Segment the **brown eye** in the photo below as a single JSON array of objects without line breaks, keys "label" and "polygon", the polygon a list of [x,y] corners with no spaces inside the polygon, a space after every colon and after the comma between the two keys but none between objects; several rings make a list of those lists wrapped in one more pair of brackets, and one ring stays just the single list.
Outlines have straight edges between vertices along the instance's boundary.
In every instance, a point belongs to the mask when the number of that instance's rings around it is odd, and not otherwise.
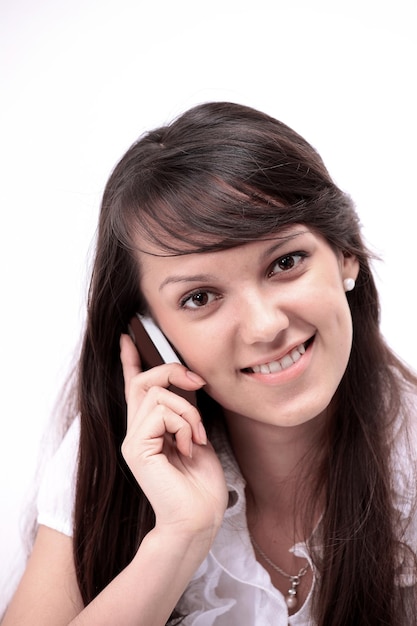
[{"label": "brown eye", "polygon": [[200,292],[194,294],[190,297],[189,302],[191,302],[196,306],[202,306],[206,305],[209,301],[209,297],[207,293],[205,292]]},{"label": "brown eye", "polygon": [[212,303],[216,299],[216,295],[209,291],[197,291],[188,295],[182,300],[180,304],[181,308],[192,309],[202,308]]},{"label": "brown eye", "polygon": [[297,268],[297,266],[306,258],[307,254],[303,252],[293,252],[295,253],[288,254],[278,258],[272,265],[268,276],[273,276],[277,274],[284,273]]},{"label": "brown eye", "polygon": [[277,264],[281,270],[286,270],[291,269],[295,266],[295,262],[294,255],[289,255],[282,257],[278,260]]}]

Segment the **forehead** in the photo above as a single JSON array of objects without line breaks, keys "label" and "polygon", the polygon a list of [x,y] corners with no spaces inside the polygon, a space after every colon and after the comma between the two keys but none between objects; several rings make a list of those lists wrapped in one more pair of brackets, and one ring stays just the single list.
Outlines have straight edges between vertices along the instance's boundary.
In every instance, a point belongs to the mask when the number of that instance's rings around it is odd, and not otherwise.
[{"label": "forehead", "polygon": [[140,269],[141,279],[151,274],[161,280],[168,274],[177,272],[184,268],[188,272],[194,268],[204,267],[207,272],[212,267],[221,272],[222,263],[239,258],[239,263],[242,264],[253,257],[268,258],[270,254],[277,253],[292,242],[296,243],[302,235],[312,238],[317,238],[313,231],[304,225],[292,225],[273,234],[267,238],[263,237],[249,242],[227,247],[219,250],[197,251],[187,250],[186,245],[183,254],[171,254],[161,247],[150,243],[140,249],[137,249],[136,254]]},{"label": "forehead", "polygon": [[196,243],[196,238],[193,236],[188,239],[186,235],[182,239],[181,235],[175,236],[170,235],[161,231],[157,233],[154,239],[141,233],[134,237],[134,248],[136,256],[139,261],[154,257],[159,258],[179,258],[194,255],[202,255],[210,253],[221,252],[234,249],[244,250],[253,245],[271,242],[288,241],[303,233],[315,233],[314,229],[309,227],[304,224],[291,224],[272,232],[268,235],[264,235],[243,240],[239,239],[234,240],[232,236],[222,241],[217,238],[212,238],[206,234],[202,234],[201,239],[201,243]]}]

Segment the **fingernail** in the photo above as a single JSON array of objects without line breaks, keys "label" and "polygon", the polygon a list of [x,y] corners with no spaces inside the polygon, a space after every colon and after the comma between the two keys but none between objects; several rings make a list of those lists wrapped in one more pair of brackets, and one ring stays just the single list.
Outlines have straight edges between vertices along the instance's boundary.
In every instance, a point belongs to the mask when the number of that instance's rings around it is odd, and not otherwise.
[{"label": "fingernail", "polygon": [[200,421],[198,425],[198,432],[200,441],[202,445],[206,445],[207,443],[207,436],[203,423]]},{"label": "fingernail", "polygon": [[206,383],[202,377],[201,377],[197,374],[189,370],[187,370],[186,373],[187,375],[192,381],[201,385],[205,385]]}]

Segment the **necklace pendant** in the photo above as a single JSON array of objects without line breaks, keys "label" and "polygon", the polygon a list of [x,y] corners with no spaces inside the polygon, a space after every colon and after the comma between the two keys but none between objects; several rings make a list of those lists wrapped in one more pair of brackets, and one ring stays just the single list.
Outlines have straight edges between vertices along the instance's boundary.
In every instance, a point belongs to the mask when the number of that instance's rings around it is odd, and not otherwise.
[{"label": "necklace pendant", "polygon": [[300,582],[299,575],[290,577],[291,587],[288,591],[286,598],[285,597],[286,604],[289,609],[293,609],[297,607],[298,603],[297,592],[297,587]]},{"label": "necklace pendant", "polygon": [[288,609],[292,610],[298,606],[299,600],[297,596],[297,588],[300,583],[300,579],[306,574],[310,566],[308,560],[303,568],[300,569],[297,575],[289,575],[274,563],[262,550],[257,544],[251,535],[249,535],[250,538],[254,547],[266,563],[268,563],[270,567],[290,581],[291,587],[288,591],[285,597],[285,601]]},{"label": "necklace pendant", "polygon": [[295,589],[291,588],[288,592],[288,593],[285,599],[286,604],[289,609],[293,609],[297,607],[298,603],[297,595],[297,591]]}]

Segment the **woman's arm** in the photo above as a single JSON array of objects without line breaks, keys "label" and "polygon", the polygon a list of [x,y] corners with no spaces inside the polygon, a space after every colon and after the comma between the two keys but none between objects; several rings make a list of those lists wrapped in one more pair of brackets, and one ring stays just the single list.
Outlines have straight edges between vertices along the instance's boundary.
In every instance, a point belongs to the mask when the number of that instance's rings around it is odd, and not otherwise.
[{"label": "woman's arm", "polygon": [[71,538],[45,526],[40,526],[31,556],[20,584],[2,622],[2,626],[82,626],[123,624],[123,626],[164,626],[196,569],[206,556],[213,538],[211,533],[196,533],[192,536],[151,531],[145,538],[130,565],[105,588],[93,602],[84,608],[77,584],[73,559]]},{"label": "woman's arm", "polygon": [[198,536],[191,538],[187,536],[179,537],[168,534],[164,535],[152,530],[145,538],[132,562],[112,583],[71,622],[71,626],[114,626],[118,624],[125,626],[164,626],[179,600],[194,572],[205,557],[211,545],[211,538]]},{"label": "woman's arm", "polygon": [[72,622],[72,626],[106,625],[122,624],[126,626],[164,626],[195,571],[207,555],[221,524],[227,503],[227,489],[222,468],[213,448],[207,441],[198,411],[183,398],[167,390],[169,383],[187,389],[199,388],[205,382],[178,364],[163,365],[142,373],[138,352],[129,337],[121,336],[121,353],[128,410],[127,434],[122,446],[123,455],[133,474],[151,503],[156,519],[155,527],[144,539],[131,563]]},{"label": "woman's arm", "polygon": [[221,465],[205,434],[198,411],[185,400],[167,389],[170,383],[188,389],[198,388],[205,382],[192,375],[181,364],[169,364],[141,373],[138,352],[128,337],[122,337],[122,359],[128,406],[128,427],[122,450],[129,467],[149,499],[155,513],[156,521],[154,529],[146,536],[129,565],[85,608],[78,590],[70,538],[41,525],[25,574],[1,626],[58,626],[70,624],[74,626],[102,626],[120,624],[124,626],[164,626],[194,573],[208,553],[221,524],[227,503],[227,489]]},{"label": "woman's arm", "polygon": [[56,626],[68,624],[84,608],[77,583],[72,552],[72,538],[45,526],[40,526],[37,535],[24,575],[2,621],[2,626],[18,626],[22,625],[41,626]]}]

